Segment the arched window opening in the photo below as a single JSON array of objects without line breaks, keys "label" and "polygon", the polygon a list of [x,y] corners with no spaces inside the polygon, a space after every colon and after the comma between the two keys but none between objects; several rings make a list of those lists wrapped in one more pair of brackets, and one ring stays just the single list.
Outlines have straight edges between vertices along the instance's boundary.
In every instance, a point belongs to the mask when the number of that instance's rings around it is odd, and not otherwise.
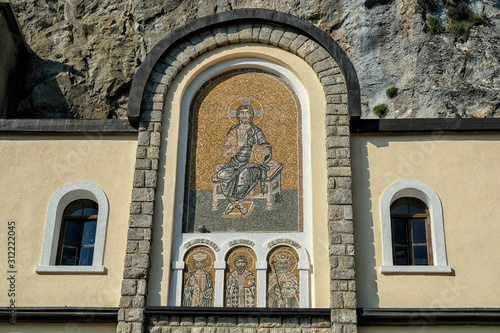
[{"label": "arched window opening", "polygon": [[68,205],[64,211],[63,216],[57,263],[60,265],[72,265],[91,266],[93,262],[98,212],[98,204],[90,200],[77,200]]},{"label": "arched window opening", "polygon": [[422,201],[414,198],[402,198],[395,201],[391,206],[391,213],[394,265],[432,265],[432,251],[429,213],[427,207]]}]

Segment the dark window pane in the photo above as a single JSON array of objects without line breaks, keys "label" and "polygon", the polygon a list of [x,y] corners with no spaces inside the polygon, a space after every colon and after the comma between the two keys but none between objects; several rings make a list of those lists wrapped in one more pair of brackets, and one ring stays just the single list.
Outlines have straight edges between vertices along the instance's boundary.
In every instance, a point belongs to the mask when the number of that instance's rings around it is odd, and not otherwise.
[{"label": "dark window pane", "polygon": [[61,260],[61,265],[75,265],[76,263],[76,258],[77,250],[76,248],[64,247],[63,246]]},{"label": "dark window pane", "polygon": [[82,216],[83,212],[83,203],[82,201],[78,201],[69,205],[66,209],[64,213],[65,216]]},{"label": "dark window pane", "polygon": [[92,265],[93,259],[94,247],[82,247],[81,250],[79,265],[83,265],[90,266]]},{"label": "dark window pane", "polygon": [[65,232],[63,245],[76,247],[80,245],[79,243],[80,231],[80,224],[69,221],[67,221],[65,225]]},{"label": "dark window pane", "polygon": [[423,219],[414,219],[416,220],[412,220],[412,227],[413,243],[416,244],[423,243],[427,243],[426,234],[426,221]]},{"label": "dark window pane", "polygon": [[82,246],[89,245],[93,245],[95,244],[96,226],[96,221],[88,221],[90,222],[85,222],[82,240]]},{"label": "dark window pane", "polygon": [[98,213],[98,205],[91,201],[85,201],[84,208],[84,213],[83,211],[84,216],[88,216],[97,215]]},{"label": "dark window pane", "polygon": [[400,199],[393,203],[391,207],[391,214],[403,215],[407,215],[408,213],[408,200],[406,199]]},{"label": "dark window pane", "polygon": [[394,264],[397,265],[407,265],[409,264],[408,251],[407,247],[397,246],[395,246],[394,259]]},{"label": "dark window pane", "polygon": [[428,259],[427,246],[415,246],[413,247],[414,257],[414,264],[417,265],[428,265]]},{"label": "dark window pane", "polygon": [[418,214],[426,214],[426,207],[420,201],[412,199],[409,199],[409,212],[411,215]]},{"label": "dark window pane", "polygon": [[393,219],[393,235],[395,244],[402,245],[406,245],[408,244],[407,233],[406,221],[404,220]]}]

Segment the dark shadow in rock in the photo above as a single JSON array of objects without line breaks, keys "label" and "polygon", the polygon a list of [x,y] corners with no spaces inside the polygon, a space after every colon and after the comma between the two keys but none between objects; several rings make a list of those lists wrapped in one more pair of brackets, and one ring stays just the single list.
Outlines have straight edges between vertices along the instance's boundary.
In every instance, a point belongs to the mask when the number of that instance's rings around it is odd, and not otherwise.
[{"label": "dark shadow in rock", "polygon": [[394,2],[394,0],[366,0],[364,4],[366,8],[370,9],[377,6],[384,5]]},{"label": "dark shadow in rock", "polygon": [[81,72],[76,70],[71,66],[52,60],[44,60],[31,50],[25,58],[18,61],[16,73],[12,82],[12,88],[9,100],[7,118],[35,118],[64,119],[73,118],[68,102],[61,89],[58,79],[59,73],[67,73],[71,82],[73,77],[81,77],[85,76]]}]

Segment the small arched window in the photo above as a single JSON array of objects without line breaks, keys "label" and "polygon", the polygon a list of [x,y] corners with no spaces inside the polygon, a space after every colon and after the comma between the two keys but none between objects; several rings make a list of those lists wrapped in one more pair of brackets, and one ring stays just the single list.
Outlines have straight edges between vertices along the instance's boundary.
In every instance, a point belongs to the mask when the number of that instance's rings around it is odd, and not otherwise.
[{"label": "small arched window", "polygon": [[69,204],[64,211],[63,215],[57,260],[57,264],[62,265],[71,265],[92,266],[93,262],[96,233],[98,210],[98,204],[90,200],[78,200]]},{"label": "small arched window", "polygon": [[417,199],[405,197],[397,200],[391,205],[391,219],[393,252],[393,261],[394,265],[433,265],[431,237],[431,227],[428,208],[423,202]]}]

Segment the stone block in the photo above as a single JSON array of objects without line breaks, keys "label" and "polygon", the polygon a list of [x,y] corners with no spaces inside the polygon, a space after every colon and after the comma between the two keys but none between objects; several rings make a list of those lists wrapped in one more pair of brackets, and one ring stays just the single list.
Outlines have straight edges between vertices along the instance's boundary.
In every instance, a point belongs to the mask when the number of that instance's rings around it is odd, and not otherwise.
[{"label": "stone block", "polygon": [[138,135],[138,145],[141,146],[149,146],[150,140],[150,133],[145,131],[140,131]]},{"label": "stone block", "polygon": [[198,55],[198,53],[192,44],[188,41],[184,41],[177,46],[192,59],[196,58]]},{"label": "stone block", "polygon": [[[147,289],[147,282],[145,279],[141,279],[137,281],[137,295],[146,295]],[[148,257],[149,259],[149,256]]]},{"label": "stone block", "polygon": [[347,309],[337,309],[333,311],[333,318],[332,318],[335,323],[346,324],[356,324],[357,319],[356,312],[355,310]]},{"label": "stone block", "polygon": [[[119,304],[120,308],[126,308],[131,306],[134,297],[132,296],[123,296],[120,298],[120,302]],[[121,320],[125,320],[123,319],[118,319]]]},{"label": "stone block", "polygon": [[136,158],[142,159],[146,158],[147,154],[147,148],[145,147],[137,147],[136,152]]},{"label": "stone block", "polygon": [[324,71],[337,67],[337,65],[333,58],[329,57],[325,59],[314,64],[313,65],[313,69],[317,74]]},{"label": "stone block", "polygon": [[124,279],[123,281],[122,279],[121,295],[124,296],[136,296],[137,286],[136,280],[130,279]]},{"label": "stone block", "polygon": [[269,44],[271,35],[274,28],[274,26],[266,24],[263,24],[260,29],[259,36],[259,42],[263,43],[264,44]]},{"label": "stone block", "polygon": [[338,220],[342,219],[342,212],[343,214],[342,206],[338,205],[329,205],[328,211],[329,213],[329,219],[332,220]]},{"label": "stone block", "polygon": [[352,291],[348,291],[343,293],[344,304],[344,308],[349,309],[356,309],[357,305],[356,297],[356,293]]},{"label": "stone block", "polygon": [[340,69],[339,71],[338,66],[336,66],[320,72],[318,73],[317,74],[319,79],[323,78],[325,76],[334,75],[340,72]]},{"label": "stone block", "polygon": [[132,202],[130,206],[130,209],[129,213],[132,214],[141,214],[142,210],[142,208],[141,203],[137,202]]},{"label": "stone block", "polygon": [[285,32],[285,28],[283,27],[275,26],[271,34],[269,42],[273,45],[278,46],[280,41],[282,37]]},{"label": "stone block", "polygon": [[310,65],[312,66],[316,63],[328,58],[330,55],[323,47],[319,46],[315,49],[315,50],[306,56],[304,60]]},{"label": "stone block", "polygon": [[302,58],[305,59],[307,55],[308,55],[320,46],[317,43],[310,39],[308,39],[297,51],[297,55]]},{"label": "stone block", "polygon": [[151,170],[158,170],[159,164],[159,160],[157,159],[152,159],[151,162]]},{"label": "stone block", "polygon": [[143,201],[141,210],[143,214],[149,215],[153,215],[154,211],[154,203],[152,202],[144,202]]},{"label": "stone block", "polygon": [[227,38],[229,43],[232,44],[236,44],[240,42],[239,31],[238,26],[234,25],[231,25],[227,27]]},{"label": "stone block", "polygon": [[335,256],[330,256],[329,258],[330,268],[338,268],[339,264],[339,257]]},{"label": "stone block", "polygon": [[356,285],[355,281],[349,281],[348,284],[348,290],[351,291],[356,291]]},{"label": "stone block", "polygon": [[329,189],[328,192],[328,203],[331,204],[337,204],[341,205],[346,204],[352,204],[352,191],[349,189],[343,189],[338,188],[334,189]]},{"label": "stone block", "polygon": [[338,84],[337,83],[334,75],[329,75],[321,78],[320,81],[323,86],[332,85]]},{"label": "stone block", "polygon": [[129,229],[128,232],[127,239],[130,240],[143,240],[144,238],[144,229],[140,228],[132,228],[134,229]]},{"label": "stone block", "polygon": [[134,188],[132,191],[132,201],[137,202],[139,201],[144,202],[149,202],[154,200],[154,189],[150,188]]},{"label": "stone block", "polygon": [[133,182],[133,186],[136,188],[140,188],[144,187],[145,183],[145,174],[143,170],[136,170],[134,173]]},{"label": "stone block", "polygon": [[162,327],[161,329],[161,333],[171,333],[172,329],[169,327]]},{"label": "stone block", "polygon": [[298,35],[297,38],[295,38],[291,44],[290,43],[289,49],[291,52],[296,54],[298,49],[309,39],[306,36],[302,35]]},{"label": "stone block", "polygon": [[347,255],[354,256],[355,254],[355,250],[354,245],[347,245]]},{"label": "stone block", "polygon": [[257,327],[259,323],[259,322],[258,318],[251,316],[247,316],[249,317],[239,317],[238,320],[238,326],[243,327]]},{"label": "stone block", "polygon": [[199,55],[205,53],[208,49],[204,43],[204,40],[198,35],[194,35],[190,40],[190,42],[193,46],[198,54]]},{"label": "stone block", "polygon": [[132,265],[132,254],[126,254],[124,261],[124,267],[131,267]]},{"label": "stone block", "polygon": [[143,321],[144,320],[144,316],[143,309],[141,308],[134,308],[130,309],[126,309],[125,312],[125,320],[131,322]]},{"label": "stone block", "polygon": [[204,328],[202,327],[192,327],[191,329],[191,333],[204,333]]},{"label": "stone block", "polygon": [[299,320],[299,326],[302,328],[310,328],[311,326],[311,318],[307,317],[300,317]]},{"label": "stone block", "polygon": [[329,319],[321,318],[313,318],[311,323],[313,328],[328,328],[332,325],[331,324]]},{"label": "stone block", "polygon": [[216,41],[219,46],[223,46],[228,44],[228,39],[226,29],[223,27],[217,27],[219,28],[215,28],[213,32],[214,33],[214,37]]},{"label": "stone block", "polygon": [[252,29],[253,27],[251,23],[242,23],[238,26],[240,42],[243,43],[248,43],[252,42]]},{"label": "stone block", "polygon": [[141,241],[139,242],[138,243],[138,252],[141,254],[149,254],[150,252],[150,241]]},{"label": "stone block", "polygon": [[215,325],[215,326],[219,327],[226,326],[235,326],[236,324],[236,317],[219,317]]},{"label": "stone block", "polygon": [[159,147],[151,147],[147,148],[147,158],[152,159],[158,159],[160,155],[160,151]]},{"label": "stone block", "polygon": [[353,221],[349,220],[340,220],[338,221],[331,221],[329,222],[329,226],[330,232],[349,233],[353,233]]},{"label": "stone block", "polygon": [[298,327],[299,325],[299,319],[296,317],[283,317],[282,320],[282,327],[285,328],[291,328]]},{"label": "stone block", "polygon": [[160,147],[161,141],[161,133],[159,132],[153,132],[152,134],[151,132],[151,136],[150,141],[151,139],[150,145],[153,147]]},{"label": "stone block", "polygon": [[355,273],[353,269],[346,269],[334,268],[336,269],[331,269],[331,277],[334,279],[343,280],[347,280],[354,279],[355,275]]},{"label": "stone block", "polygon": [[206,326],[207,324],[207,317],[203,316],[198,316],[194,317],[194,325],[197,326]]},{"label": "stone block", "polygon": [[[327,106],[326,111],[327,115],[347,115],[348,113],[348,109],[347,105],[341,104],[327,104]],[[330,92],[326,92],[326,88],[325,90],[325,93],[332,93]],[[334,86],[325,86],[328,87],[336,87]]]},{"label": "stone block", "polygon": [[331,177],[351,177],[352,174],[351,169],[350,167],[331,167],[333,168],[328,168],[328,176]]},{"label": "stone block", "polygon": [[132,305],[133,307],[142,308],[145,306],[145,296],[135,296],[134,298],[133,296]]},{"label": "stone block", "polygon": [[117,327],[117,333],[131,333],[132,331],[132,325],[133,324],[129,323],[123,321],[119,321]]},{"label": "stone block", "polygon": [[212,50],[216,48],[217,47],[217,43],[211,31],[203,34],[202,35],[203,42],[207,48],[208,50]]},{"label": "stone block", "polygon": [[252,33],[252,40],[253,42],[257,42],[259,41],[259,37],[260,31],[262,25],[257,23],[255,24],[253,24]]},{"label": "stone block", "polygon": [[345,244],[353,244],[354,242],[354,235],[352,234],[342,234],[342,243]]},{"label": "stone block", "polygon": [[144,332],[143,323],[141,322],[133,322],[132,325],[132,333],[142,333]]},{"label": "stone block", "polygon": [[328,104],[341,104],[342,102],[342,95],[326,95],[326,100]]},{"label": "stone block", "polygon": [[328,137],[326,141],[327,148],[350,147],[350,139],[349,137],[339,136],[335,136],[331,137]]},{"label": "stone block", "polygon": [[339,263],[339,268],[350,269],[354,269],[355,267],[354,257],[341,257]]},{"label": "stone block", "polygon": [[339,256],[345,256],[346,252],[345,246],[342,244],[333,244],[329,246],[329,251],[330,255]]},{"label": "stone block", "polygon": [[150,170],[151,168],[151,160],[149,159],[136,159],[135,169],[138,170]]},{"label": "stone block", "polygon": [[331,294],[330,300],[330,304],[331,308],[336,309],[338,309],[343,308],[344,304],[343,297],[343,293],[339,291],[332,291]]},{"label": "stone block", "polygon": [[138,241],[132,241],[128,240],[127,242],[126,249],[126,253],[129,254],[136,253],[138,251],[139,243]]},{"label": "stone block", "polygon": [[331,168],[332,167],[339,167],[340,165],[340,161],[336,159],[328,159],[327,163],[327,167]]},{"label": "stone block", "polygon": [[138,279],[145,278],[147,273],[147,269],[143,268],[125,268],[123,274],[123,278],[126,279]]},{"label": "stone block", "polygon": [[293,31],[289,30],[286,30],[280,40],[278,46],[286,50],[289,50],[292,43],[298,36],[298,34]]},{"label": "stone block", "polygon": [[149,266],[149,255],[147,254],[141,254],[137,253],[137,254],[130,255],[128,256],[132,256],[132,267],[135,268],[148,268]]},{"label": "stone block", "polygon": [[157,184],[157,172],[155,171],[145,171],[145,186],[149,188],[156,188]]},{"label": "stone block", "polygon": [[179,325],[182,326],[192,326],[194,323],[194,317],[190,316],[183,316],[180,318],[180,322]]},{"label": "stone block", "polygon": [[340,94],[347,93],[347,86],[343,83],[339,83],[341,84],[328,85],[324,86],[325,95],[326,94]]},{"label": "stone block", "polygon": [[268,328],[272,328],[281,327],[281,318],[279,317],[262,317],[260,320],[259,327]]}]

